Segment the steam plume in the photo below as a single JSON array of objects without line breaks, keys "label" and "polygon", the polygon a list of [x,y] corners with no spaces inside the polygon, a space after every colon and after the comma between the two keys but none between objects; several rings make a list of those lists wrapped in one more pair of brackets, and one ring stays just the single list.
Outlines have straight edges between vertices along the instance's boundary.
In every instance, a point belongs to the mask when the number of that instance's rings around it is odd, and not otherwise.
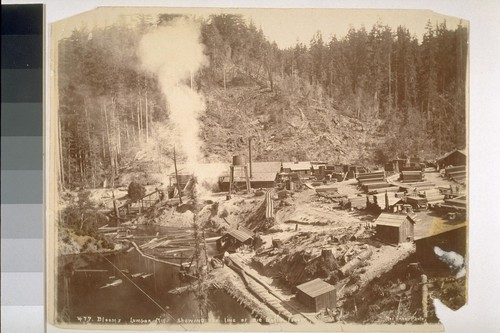
[{"label": "steam plume", "polygon": [[174,136],[177,145],[186,156],[188,164],[195,165],[199,159],[201,142],[199,138],[199,129],[198,116],[205,108],[204,98],[189,87],[189,79],[207,62],[203,53],[203,46],[200,41],[200,27],[198,23],[184,19],[176,19],[169,25],[158,29],[144,36],[139,45],[139,54],[143,67],[148,71],[157,75],[161,89],[167,100],[171,120],[174,126]]}]

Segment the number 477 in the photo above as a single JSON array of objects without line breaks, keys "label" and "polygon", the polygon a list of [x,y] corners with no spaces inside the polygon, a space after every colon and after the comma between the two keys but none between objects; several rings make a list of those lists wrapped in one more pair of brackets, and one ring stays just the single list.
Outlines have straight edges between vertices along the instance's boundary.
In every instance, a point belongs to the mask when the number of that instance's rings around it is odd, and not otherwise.
[{"label": "number 477", "polygon": [[92,317],[88,316],[77,316],[77,320],[82,323],[88,323],[92,321]]}]

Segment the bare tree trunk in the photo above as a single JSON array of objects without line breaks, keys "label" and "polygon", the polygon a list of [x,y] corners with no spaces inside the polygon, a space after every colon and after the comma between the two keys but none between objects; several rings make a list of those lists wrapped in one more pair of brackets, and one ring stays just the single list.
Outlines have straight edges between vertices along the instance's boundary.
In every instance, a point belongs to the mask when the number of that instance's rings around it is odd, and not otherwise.
[{"label": "bare tree trunk", "polygon": [[107,112],[106,104],[104,104],[104,108],[105,122],[106,130],[108,145],[108,151],[109,151],[111,167],[113,168],[113,162],[114,164],[112,153],[112,148],[110,135],[108,119]]},{"label": "bare tree trunk", "polygon": [[226,68],[224,64],[223,66],[223,82],[224,90],[226,90]]},{"label": "bare tree trunk", "polygon": [[[93,158],[91,143],[90,129],[89,122],[88,111],[86,107],[85,108],[85,114],[86,120],[87,134],[89,146],[89,154],[92,161],[95,161],[95,158]],[[95,172],[94,168],[94,164],[93,162],[91,166],[92,184],[93,188],[95,188],[96,187]]]},{"label": "bare tree trunk", "polygon": [[102,140],[102,148],[103,158],[105,161],[106,157],[106,153],[105,144],[104,134],[101,136]]},{"label": "bare tree trunk", "polygon": [[138,134],[138,142],[140,142],[141,134],[140,116],[140,101],[137,105],[137,118]]},{"label": "bare tree trunk", "polygon": [[121,125],[119,119],[117,119],[117,133],[118,149],[118,153],[121,154]]},{"label": "bare tree trunk", "polygon": [[82,183],[82,185],[85,181],[85,175],[83,161],[83,156],[82,151],[83,150],[79,149],[78,154],[78,160],[80,172],[80,176]]},{"label": "bare tree trunk", "polygon": [[69,148],[68,149],[68,178],[67,176],[68,180],[68,183],[71,188],[72,183],[71,170],[71,156]]},{"label": "bare tree trunk", "polygon": [[270,87],[271,91],[274,91],[274,85],[272,73],[270,66],[268,62],[266,62],[266,68],[268,76],[269,84],[270,82]]},{"label": "bare tree trunk", "polygon": [[147,91],[146,89],[145,96],[145,114],[146,132],[146,142],[148,142],[149,138],[149,125],[148,108],[148,104]]},{"label": "bare tree trunk", "polygon": [[[389,50],[388,69],[388,90],[389,102],[392,98],[392,76],[391,59],[392,47],[390,47]],[[391,102],[389,106],[392,107],[392,103]]]},{"label": "bare tree trunk", "polygon": [[135,126],[132,126],[132,137],[134,142],[136,142],[136,137]]},{"label": "bare tree trunk", "polygon": [[395,105],[396,110],[398,107],[398,76],[396,72],[395,83],[394,99]]}]

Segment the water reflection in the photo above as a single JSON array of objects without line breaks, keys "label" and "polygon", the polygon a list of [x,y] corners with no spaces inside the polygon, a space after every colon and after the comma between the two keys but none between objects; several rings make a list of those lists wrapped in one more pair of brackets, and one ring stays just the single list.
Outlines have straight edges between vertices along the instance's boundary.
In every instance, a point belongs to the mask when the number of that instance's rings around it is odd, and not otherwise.
[{"label": "water reflection", "polygon": [[[99,254],[84,254],[59,257],[58,288],[57,306],[60,321],[67,322],[80,322],[87,319],[94,323],[145,323],[149,321],[178,319],[187,320],[194,320],[199,319],[198,303],[192,293],[184,293],[176,296],[167,292],[184,284],[179,278],[178,268],[142,257],[136,250],[103,256]],[[222,322],[227,317],[250,319],[250,314],[234,300],[224,292],[219,290],[209,292],[209,318]],[[155,226],[143,226],[136,231],[134,235],[165,235],[191,231],[177,228],[172,229]],[[120,279],[121,283],[115,282]]]}]

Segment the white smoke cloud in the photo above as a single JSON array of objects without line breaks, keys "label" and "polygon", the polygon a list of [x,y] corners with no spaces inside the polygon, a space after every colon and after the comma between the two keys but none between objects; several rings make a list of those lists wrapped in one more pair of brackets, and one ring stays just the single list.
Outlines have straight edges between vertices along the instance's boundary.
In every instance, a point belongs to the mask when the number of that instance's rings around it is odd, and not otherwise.
[{"label": "white smoke cloud", "polygon": [[176,145],[181,152],[187,157],[187,164],[196,165],[200,156],[200,148],[202,143],[199,137],[200,126],[198,121],[199,115],[206,109],[203,97],[190,88],[190,80],[206,63],[206,59],[203,53],[203,45],[200,40],[201,32],[199,23],[185,19],[176,19],[169,24],[143,36],[139,45],[139,56],[144,69],[158,76],[161,89],[167,100],[170,119],[174,127],[174,134]]},{"label": "white smoke cloud", "polygon": [[441,261],[448,265],[451,271],[456,274],[456,278],[460,278],[465,276],[466,272],[465,265],[465,258],[461,255],[453,251],[444,251],[436,245],[433,249],[435,253]]}]

